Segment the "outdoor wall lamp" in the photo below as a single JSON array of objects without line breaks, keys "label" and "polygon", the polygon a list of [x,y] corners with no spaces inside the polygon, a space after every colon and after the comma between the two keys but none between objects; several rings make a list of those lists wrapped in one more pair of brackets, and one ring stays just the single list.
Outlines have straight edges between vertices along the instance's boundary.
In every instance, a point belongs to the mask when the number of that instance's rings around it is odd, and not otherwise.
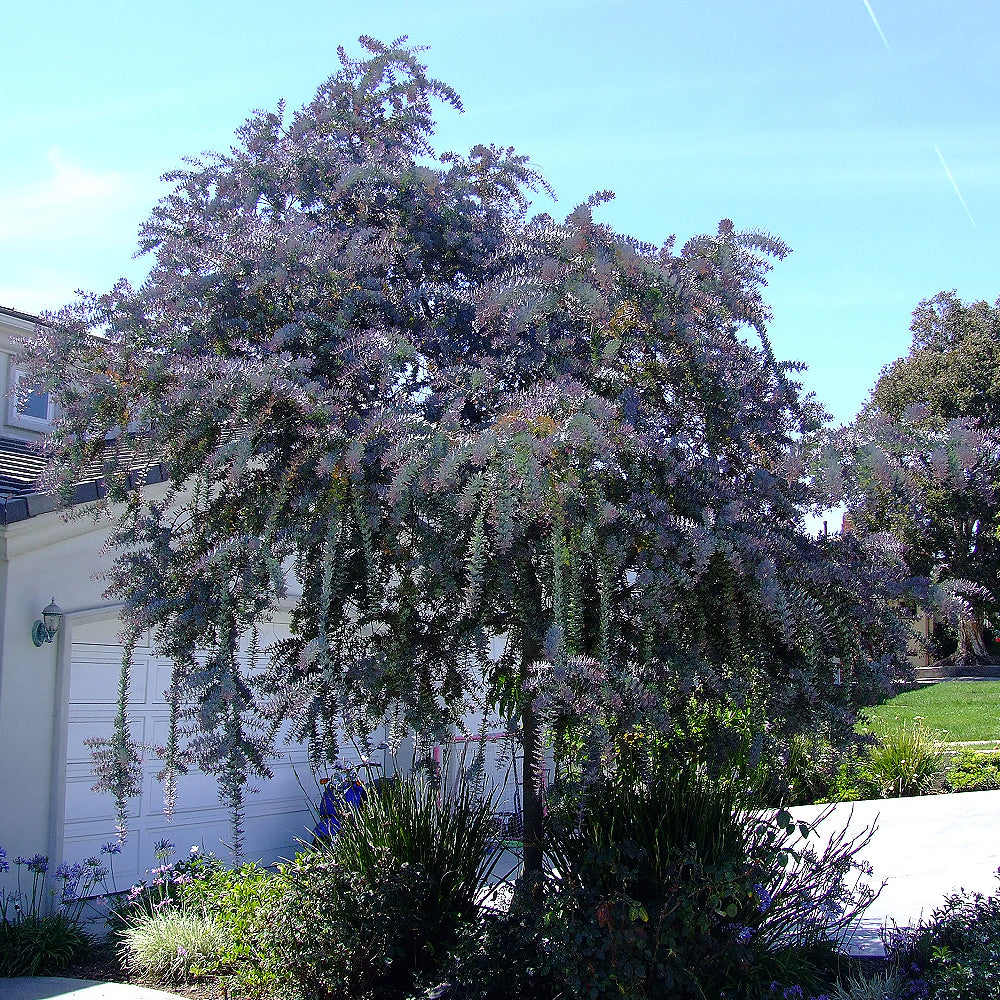
[{"label": "outdoor wall lamp", "polygon": [[42,612],[42,619],[35,621],[32,630],[32,639],[35,646],[39,647],[47,642],[52,642],[58,630],[63,617],[63,612],[55,602],[53,597],[51,602]]}]

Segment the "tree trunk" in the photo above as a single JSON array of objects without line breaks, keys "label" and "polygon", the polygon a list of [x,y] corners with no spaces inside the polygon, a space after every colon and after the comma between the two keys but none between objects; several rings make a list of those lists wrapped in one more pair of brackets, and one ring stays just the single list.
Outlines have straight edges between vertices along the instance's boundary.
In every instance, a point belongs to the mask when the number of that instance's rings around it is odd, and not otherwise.
[{"label": "tree trunk", "polygon": [[523,644],[520,678],[521,687],[522,769],[523,876],[528,890],[540,881],[543,861],[543,803],[537,766],[541,751],[541,743],[538,723],[530,696],[525,690],[531,664],[537,661],[541,651],[534,639],[526,639]]},{"label": "tree trunk", "polygon": [[1000,660],[997,656],[987,649],[981,621],[977,618],[968,618],[961,623],[958,630],[959,645],[955,657],[955,664],[997,664]]},{"label": "tree trunk", "polygon": [[538,882],[542,869],[542,837],[543,805],[537,766],[540,744],[537,720],[530,701],[526,697],[522,709],[522,724],[523,760],[522,764],[523,840],[523,858],[524,872],[530,882]]}]

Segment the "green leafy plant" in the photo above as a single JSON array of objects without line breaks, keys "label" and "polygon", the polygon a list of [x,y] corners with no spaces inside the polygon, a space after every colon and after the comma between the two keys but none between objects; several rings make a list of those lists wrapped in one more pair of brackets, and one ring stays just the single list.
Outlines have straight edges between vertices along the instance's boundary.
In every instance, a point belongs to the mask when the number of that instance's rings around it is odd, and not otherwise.
[{"label": "green leafy plant", "polygon": [[184,982],[206,970],[217,967],[221,956],[227,950],[228,942],[224,930],[210,917],[202,913],[172,909],[166,909],[160,912],[137,914],[119,934],[119,954],[124,964],[140,974],[166,984]]},{"label": "green leafy plant", "polygon": [[989,751],[979,752],[970,750],[951,754],[948,759],[946,777],[948,787],[953,791],[972,791],[1000,789],[1000,751]]},{"label": "green leafy plant", "polygon": [[239,983],[244,992],[264,988],[269,979],[265,963],[261,958],[256,931],[260,915],[276,898],[276,880],[275,875],[253,863],[232,870],[220,869],[188,883],[183,890],[183,908],[189,912],[201,913],[214,922],[223,934],[224,944],[214,956],[207,957],[199,962],[197,971],[229,977]]}]

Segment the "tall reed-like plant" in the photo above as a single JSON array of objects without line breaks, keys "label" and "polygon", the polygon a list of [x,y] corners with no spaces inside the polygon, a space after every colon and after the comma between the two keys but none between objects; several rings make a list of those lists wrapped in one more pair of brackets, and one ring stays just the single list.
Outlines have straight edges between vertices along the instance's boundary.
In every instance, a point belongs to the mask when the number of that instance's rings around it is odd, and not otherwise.
[{"label": "tall reed-like plant", "polygon": [[261,924],[265,948],[275,957],[275,973],[290,978],[298,989],[315,1000],[371,995],[389,999],[407,996],[418,977],[435,977],[462,929],[479,921],[479,903],[503,848],[496,840],[492,804],[467,787],[444,799],[428,783],[418,780],[383,781],[377,790],[371,790],[361,808],[345,815],[334,843],[306,850],[282,870],[280,894]]},{"label": "tall reed-like plant", "polygon": [[497,840],[493,801],[480,796],[474,788],[464,784],[446,797],[424,780],[383,780],[359,810],[352,810],[343,818],[340,832],[332,847],[335,857],[347,869],[362,873],[372,868],[380,856],[388,855],[398,862],[418,866],[433,887],[433,899],[426,901],[429,909],[425,916],[434,926],[445,927],[469,918],[476,912],[477,903],[504,849]]}]

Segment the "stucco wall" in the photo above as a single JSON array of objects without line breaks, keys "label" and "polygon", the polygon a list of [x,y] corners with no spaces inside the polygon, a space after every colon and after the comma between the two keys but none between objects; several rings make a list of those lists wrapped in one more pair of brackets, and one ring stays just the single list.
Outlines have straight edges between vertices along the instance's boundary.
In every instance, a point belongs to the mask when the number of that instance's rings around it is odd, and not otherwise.
[{"label": "stucco wall", "polygon": [[[58,513],[41,515],[0,529],[0,584],[3,600],[0,604],[0,843],[10,855],[55,854],[55,795],[61,768],[58,755],[62,746],[60,713],[74,614],[115,614],[102,600],[103,585],[92,577],[101,565],[100,550],[107,537],[107,530],[83,519],[67,523]],[[53,643],[34,647],[30,627],[53,597],[69,617]]]}]

